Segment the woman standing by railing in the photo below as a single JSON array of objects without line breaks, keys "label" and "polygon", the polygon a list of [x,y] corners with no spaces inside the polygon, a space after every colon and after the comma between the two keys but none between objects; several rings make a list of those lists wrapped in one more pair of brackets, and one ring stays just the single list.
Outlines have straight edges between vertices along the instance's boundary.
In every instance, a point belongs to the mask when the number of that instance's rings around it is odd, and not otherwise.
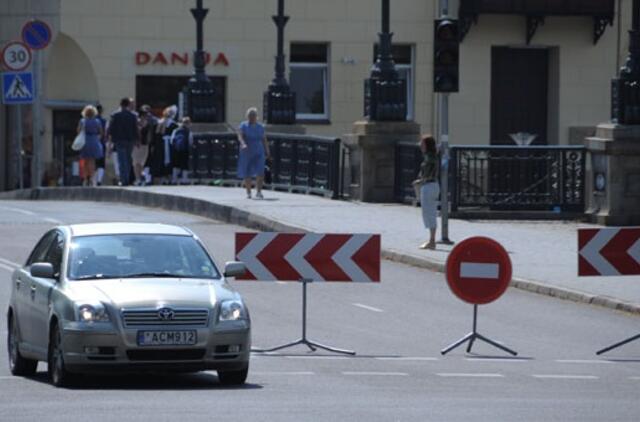
[{"label": "woman standing by railing", "polygon": [[423,221],[424,225],[429,231],[429,240],[420,246],[421,249],[430,249],[432,250],[436,248],[437,210],[437,205],[440,193],[440,187],[438,179],[438,156],[435,138],[430,135],[422,136],[420,146],[423,156],[423,160],[421,164],[418,179],[413,182],[415,186],[419,187]]}]

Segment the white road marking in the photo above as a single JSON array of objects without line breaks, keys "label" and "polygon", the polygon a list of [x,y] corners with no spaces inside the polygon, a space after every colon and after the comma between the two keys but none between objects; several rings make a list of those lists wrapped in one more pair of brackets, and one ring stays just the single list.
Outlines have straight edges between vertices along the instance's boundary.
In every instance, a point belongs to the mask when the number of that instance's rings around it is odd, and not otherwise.
[{"label": "white road marking", "polygon": [[498,264],[472,263],[462,262],[460,266],[460,277],[465,278],[493,279],[499,279],[500,267]]},{"label": "white road marking", "polygon": [[372,372],[364,371],[360,372],[356,371],[346,371],[341,373],[343,374],[341,375],[350,376],[409,376],[409,374],[408,373],[400,372]]},{"label": "white road marking", "polygon": [[19,213],[25,215],[33,216],[37,215],[33,212],[28,210],[24,210],[19,208],[9,207],[4,206],[0,206],[0,209]]},{"label": "white road marking", "polygon": [[538,379],[549,379],[572,380],[595,380],[600,378],[598,376],[590,375],[571,375],[549,374],[535,374],[531,376]]},{"label": "white road marking", "polygon": [[20,268],[22,266],[19,264],[14,262],[0,257],[0,263],[2,263],[6,265],[12,266],[16,268]]},{"label": "white road marking", "polygon": [[34,212],[27,210],[22,209],[13,207],[10,207],[0,206],[0,210],[1,209],[18,213],[29,216],[31,216],[43,219],[45,221],[55,224],[59,225],[60,224],[64,224],[63,222],[57,219],[48,217],[43,217],[39,216]]},{"label": "white road marking", "polygon": [[324,360],[347,360],[350,359],[346,357],[334,356],[284,356],[288,359],[303,359]]},{"label": "white road marking", "polygon": [[309,371],[251,371],[250,373],[251,375],[266,376],[311,376],[315,375],[315,372]]},{"label": "white road marking", "polygon": [[438,373],[437,376],[444,377],[448,377],[452,378],[459,377],[482,378],[503,378],[504,375],[497,373]]},{"label": "white road marking", "polygon": [[437,361],[440,359],[433,357],[377,357],[376,360],[385,361]]},{"label": "white road marking", "polygon": [[374,312],[381,313],[385,312],[381,309],[366,305],[358,303],[353,303],[354,306],[367,310]]},{"label": "white road marking", "polygon": [[520,359],[498,358],[476,358],[470,357],[472,358],[466,358],[467,361],[472,362],[490,362],[511,363],[521,363],[528,362],[528,360],[524,359]]},{"label": "white road marking", "polygon": [[578,364],[612,364],[615,362],[603,360],[583,360],[577,359],[573,360],[569,359],[564,359],[566,360],[556,360],[557,363]]},{"label": "white road marking", "polygon": [[635,380],[640,381],[640,376],[633,376],[628,378],[631,380]]},{"label": "white road marking", "polygon": [[0,263],[0,268],[12,273],[17,269],[15,267],[11,267],[4,264]]}]

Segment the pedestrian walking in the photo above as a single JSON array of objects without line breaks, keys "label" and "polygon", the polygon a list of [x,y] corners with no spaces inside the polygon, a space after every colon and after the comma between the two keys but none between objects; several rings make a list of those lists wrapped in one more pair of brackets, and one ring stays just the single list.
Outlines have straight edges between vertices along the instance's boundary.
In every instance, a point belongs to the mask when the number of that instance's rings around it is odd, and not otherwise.
[{"label": "pedestrian walking", "polygon": [[[191,119],[188,117],[184,117],[181,121],[180,126],[174,130],[171,136],[171,158],[173,169],[172,182],[176,184],[188,184],[189,166],[189,151],[193,144],[193,134],[191,130]],[[182,177],[178,183],[178,177]]]},{"label": "pedestrian walking", "polygon": [[420,194],[419,198],[421,203],[423,221],[425,228],[429,230],[429,240],[421,245],[419,249],[436,249],[436,241],[435,239],[437,227],[437,205],[440,193],[440,187],[438,179],[438,170],[439,166],[436,142],[433,136],[428,135],[421,137],[420,146],[423,156],[423,160],[420,166],[420,171],[417,179],[413,183],[416,190]]},{"label": "pedestrian walking", "polygon": [[142,186],[146,184],[146,179],[144,178],[143,171],[149,155],[149,145],[152,143],[157,123],[156,119],[151,114],[151,108],[147,105],[143,105],[140,110],[138,126],[140,133],[140,138],[135,144],[132,153],[132,157],[135,180],[134,184],[138,186]]},{"label": "pedestrian walking", "polygon": [[168,184],[168,176],[171,175],[171,136],[174,130],[178,128],[175,118],[177,114],[177,106],[171,106],[164,109],[162,116],[158,123],[155,133],[151,148],[150,169],[153,180],[161,184]]},{"label": "pedestrian walking", "polygon": [[139,139],[139,134],[137,116],[132,112],[133,100],[130,98],[123,98],[120,103],[120,110],[112,115],[109,124],[109,137],[111,144],[116,147],[119,172],[119,185],[126,186],[130,184],[132,163],[132,154],[134,145]]},{"label": "pedestrian walking", "polygon": [[102,147],[103,154],[102,157],[96,160],[96,173],[95,177],[97,186],[101,186],[104,181],[106,163],[107,149],[107,141],[106,137],[107,129],[107,120],[102,116],[103,110],[103,106],[99,103],[95,105],[97,113],[96,119],[99,121],[102,128],[102,134],[100,138],[100,142]]},{"label": "pedestrian walking", "polygon": [[246,116],[247,120],[242,122],[238,129],[239,153],[237,175],[242,180],[246,190],[247,198],[251,200],[252,194],[252,179],[256,178],[256,199],[264,199],[262,192],[265,170],[265,161],[270,158],[270,154],[268,142],[263,125],[257,121],[258,115],[258,110],[252,107],[247,110]]},{"label": "pedestrian walking", "polygon": [[83,164],[82,166],[83,186],[96,186],[95,174],[96,166],[96,160],[102,158],[104,154],[101,142],[101,138],[103,135],[103,129],[101,123],[96,117],[98,113],[95,107],[91,105],[87,105],[82,111],[82,118],[79,122],[77,130],[78,134],[84,131],[85,141],[84,145],[80,151],[80,157]]}]

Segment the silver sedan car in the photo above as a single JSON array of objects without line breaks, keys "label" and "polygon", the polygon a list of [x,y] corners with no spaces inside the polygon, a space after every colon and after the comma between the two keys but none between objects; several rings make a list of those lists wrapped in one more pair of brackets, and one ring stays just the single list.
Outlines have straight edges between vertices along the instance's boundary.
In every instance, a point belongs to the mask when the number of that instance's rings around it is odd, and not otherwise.
[{"label": "silver sedan car", "polygon": [[225,272],[221,274],[197,236],[187,229],[169,225],[151,224],[109,223],[76,225],[58,227],[46,233],[32,251],[24,267],[15,271],[12,277],[12,290],[8,312],[8,345],[10,368],[13,375],[29,375],[35,373],[39,361],[47,361],[51,382],[57,386],[67,385],[76,373],[118,371],[166,371],[193,372],[203,370],[216,370],[221,384],[242,385],[247,377],[251,345],[249,313],[240,295],[231,288],[224,278],[242,275],[246,269],[241,262],[226,263]]}]

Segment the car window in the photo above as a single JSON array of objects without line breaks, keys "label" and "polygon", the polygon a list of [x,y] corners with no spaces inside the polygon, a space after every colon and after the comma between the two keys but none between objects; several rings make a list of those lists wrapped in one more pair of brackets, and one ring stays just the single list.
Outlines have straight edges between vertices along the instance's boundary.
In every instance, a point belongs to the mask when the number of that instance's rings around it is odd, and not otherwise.
[{"label": "car window", "polygon": [[47,253],[50,245],[52,241],[56,235],[56,231],[50,231],[43,236],[33,250],[30,255],[27,261],[26,266],[30,266],[34,263],[44,262]]},{"label": "car window", "polygon": [[68,279],[75,280],[98,278],[131,278],[149,276],[187,278],[195,278],[218,279],[220,275],[213,262],[200,243],[193,236],[149,235],[104,235],[100,236],[86,236],[73,238],[71,242],[68,260]]},{"label": "car window", "polygon": [[55,237],[50,246],[45,257],[44,262],[51,263],[54,269],[54,275],[59,278],[61,267],[64,248],[64,237],[62,233],[56,232]]}]

